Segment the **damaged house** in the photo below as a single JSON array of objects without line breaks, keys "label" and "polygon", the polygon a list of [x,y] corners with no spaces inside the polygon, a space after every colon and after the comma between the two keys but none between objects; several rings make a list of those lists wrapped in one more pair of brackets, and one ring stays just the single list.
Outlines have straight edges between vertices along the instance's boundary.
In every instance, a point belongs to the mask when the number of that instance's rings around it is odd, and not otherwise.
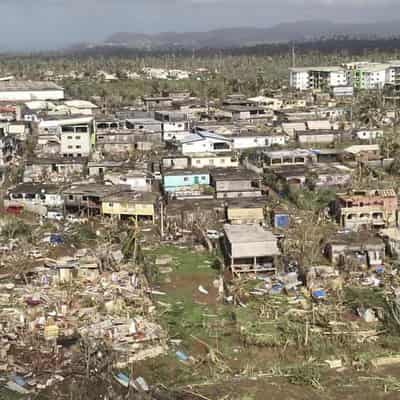
[{"label": "damaged house", "polygon": [[264,199],[255,199],[247,200],[249,199],[240,199],[230,200],[226,207],[227,221],[231,224],[262,224],[265,220],[265,216],[264,212],[266,203]]},{"label": "damaged house", "polygon": [[106,196],[130,190],[129,185],[114,185],[92,184],[75,184],[71,186],[63,192],[65,209],[71,212],[76,212],[81,213],[82,211],[90,215],[97,215],[101,213],[102,207],[102,201]]},{"label": "damaged house", "polygon": [[367,232],[352,232],[348,233],[339,233],[329,240],[325,249],[326,254],[331,262],[332,263],[339,266],[346,266],[353,265],[358,268],[365,267],[374,267],[383,265],[385,254],[385,244],[382,239]]},{"label": "damaged house", "polygon": [[215,190],[217,199],[248,197],[262,197],[263,194],[261,188],[261,177],[254,172],[249,170],[239,169],[226,169],[220,170],[211,170],[211,185]]},{"label": "damaged house", "polygon": [[154,224],[156,215],[157,195],[153,193],[140,192],[132,191],[117,193],[103,197],[101,201],[101,210],[103,215],[114,216],[118,217],[119,219],[133,217],[140,219],[151,220]]},{"label": "damaged house", "polygon": [[55,208],[61,208],[64,204],[63,200],[62,189],[60,186],[52,184],[36,183],[22,183],[8,190],[7,194],[7,198],[4,202],[6,209],[13,208],[25,209],[31,212],[37,213],[42,215],[46,215],[48,209]]},{"label": "damaged house", "polygon": [[230,268],[234,275],[238,275],[242,273],[262,273],[275,272],[277,260],[281,253],[278,247],[277,239],[270,230],[268,231],[258,225],[231,225],[225,224],[224,229],[223,248],[226,260],[226,265]]},{"label": "damaged house", "polygon": [[344,228],[352,230],[357,230],[363,227],[370,228],[380,228],[396,226],[398,218],[398,201],[396,193],[392,188],[385,190],[362,190],[354,191],[349,194],[337,195],[334,206],[333,213],[338,224]]},{"label": "damaged house", "polygon": [[25,182],[41,182],[44,180],[49,179],[52,181],[66,181],[70,179],[74,176],[82,176],[87,159],[79,158],[68,159],[60,157],[47,157],[45,158],[33,158],[26,161],[23,180]]},{"label": "damaged house", "polygon": [[312,151],[304,149],[296,149],[294,150],[270,151],[264,151],[264,166],[267,167],[290,166],[302,166],[309,165],[315,163],[316,159],[315,155]]}]

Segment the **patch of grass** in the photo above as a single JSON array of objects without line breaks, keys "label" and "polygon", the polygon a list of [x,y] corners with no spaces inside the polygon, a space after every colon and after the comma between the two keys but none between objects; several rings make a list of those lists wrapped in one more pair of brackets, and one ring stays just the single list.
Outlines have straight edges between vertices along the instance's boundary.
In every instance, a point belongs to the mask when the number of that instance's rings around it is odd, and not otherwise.
[{"label": "patch of grass", "polygon": [[344,289],[344,303],[352,308],[356,308],[362,306],[369,308],[373,308],[384,307],[385,303],[385,299],[383,291],[381,289],[371,288],[358,288],[348,287]]},{"label": "patch of grass", "polygon": [[173,261],[170,266],[174,268],[175,271],[183,274],[188,273],[188,274],[201,271],[205,273],[213,273],[212,267],[215,262],[215,257],[202,252],[197,252],[188,248],[181,248],[174,246],[161,246],[153,250],[147,250],[143,253],[154,262],[157,257],[167,255],[172,257]]}]

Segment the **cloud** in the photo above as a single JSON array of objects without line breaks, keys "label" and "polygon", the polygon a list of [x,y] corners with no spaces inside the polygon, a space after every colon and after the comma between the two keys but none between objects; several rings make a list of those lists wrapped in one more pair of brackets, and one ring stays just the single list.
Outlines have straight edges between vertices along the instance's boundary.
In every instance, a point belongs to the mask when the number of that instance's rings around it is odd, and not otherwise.
[{"label": "cloud", "polygon": [[400,0],[33,0],[0,0],[0,13],[2,20],[0,27],[0,49],[33,49],[60,46],[82,41],[98,41],[115,32],[125,31],[140,32],[181,31],[199,31],[223,27],[242,26],[256,26],[265,27],[281,22],[310,19],[325,19],[357,22],[395,19],[400,13]]}]

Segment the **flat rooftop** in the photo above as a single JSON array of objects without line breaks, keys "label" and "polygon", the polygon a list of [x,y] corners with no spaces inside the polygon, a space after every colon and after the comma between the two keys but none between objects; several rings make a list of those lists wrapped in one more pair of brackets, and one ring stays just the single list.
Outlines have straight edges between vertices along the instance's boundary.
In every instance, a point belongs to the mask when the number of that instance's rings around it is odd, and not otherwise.
[{"label": "flat rooftop", "polygon": [[246,180],[261,179],[261,177],[256,173],[250,170],[245,169],[233,168],[224,168],[220,169],[213,169],[210,173],[214,181],[223,180]]},{"label": "flat rooftop", "polygon": [[63,88],[52,82],[42,81],[0,81],[0,91],[35,91],[58,90],[63,90]]},{"label": "flat rooftop", "polygon": [[136,203],[140,204],[141,203],[150,203],[154,204],[157,199],[157,194],[149,192],[128,191],[126,192],[117,193],[104,197],[103,200],[111,202],[119,202]]},{"label": "flat rooftop", "polygon": [[267,242],[271,241],[276,242],[276,238],[271,231],[266,231],[260,226],[255,224],[253,225],[234,225],[224,224],[224,230],[229,241],[229,242],[233,244],[238,243],[244,243]]}]

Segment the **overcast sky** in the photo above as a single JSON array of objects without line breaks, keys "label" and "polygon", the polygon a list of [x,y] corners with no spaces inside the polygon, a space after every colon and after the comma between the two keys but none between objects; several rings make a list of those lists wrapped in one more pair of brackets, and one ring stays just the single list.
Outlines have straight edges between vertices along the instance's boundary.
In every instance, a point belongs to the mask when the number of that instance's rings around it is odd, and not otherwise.
[{"label": "overcast sky", "polygon": [[117,32],[144,32],[149,33],[167,31],[201,31],[224,27],[249,26],[267,27],[282,22],[310,19],[326,19],[350,22],[358,22],[400,19],[400,0],[395,0],[0,0],[0,50],[33,50],[55,48],[81,42],[101,41],[111,34]]}]

